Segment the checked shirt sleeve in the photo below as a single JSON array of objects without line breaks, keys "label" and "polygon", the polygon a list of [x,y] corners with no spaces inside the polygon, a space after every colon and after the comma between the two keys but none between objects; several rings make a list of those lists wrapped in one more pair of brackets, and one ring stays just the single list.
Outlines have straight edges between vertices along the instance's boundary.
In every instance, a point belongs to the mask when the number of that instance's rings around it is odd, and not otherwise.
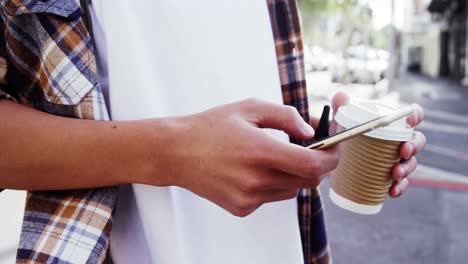
[{"label": "checked shirt sleeve", "polygon": [[[14,100],[26,106],[51,114],[72,118],[88,119],[105,121],[109,119],[101,89],[97,81],[96,64],[94,53],[89,34],[81,18],[82,12],[80,6],[73,0],[48,1],[28,0],[0,0],[0,15],[2,22],[2,44],[0,51],[0,74],[0,98]],[[115,206],[118,191],[116,187],[84,190],[60,191],[28,192],[16,263],[102,263],[105,258],[109,243],[112,224],[112,213]],[[65,168],[63,173],[65,177],[67,173]],[[6,71],[1,71],[7,65]]]},{"label": "checked shirt sleeve", "polygon": [[[303,46],[299,18],[299,14],[296,0],[267,0],[269,12],[276,49],[277,60],[284,104],[294,106],[299,112],[305,121],[309,123],[309,115],[304,62]],[[298,197],[298,216],[304,256],[304,264],[326,264],[331,263],[331,258],[326,233],[324,212],[320,194],[317,187],[312,189],[302,189]],[[310,142],[299,141],[291,137],[291,142],[302,145],[306,145]]]},{"label": "checked shirt sleeve", "polygon": [[5,88],[7,84],[6,78],[7,68],[7,62],[5,58],[6,57],[0,57],[0,99],[5,99],[15,101],[17,100],[11,95],[7,92]]},{"label": "checked shirt sleeve", "polygon": [[[7,59],[5,49],[5,39],[3,34],[0,34],[0,100],[5,99],[9,100],[16,101],[16,100],[9,90],[8,88],[7,75],[8,68],[7,63]],[[4,29],[3,25],[3,21],[0,16],[0,28]]]}]

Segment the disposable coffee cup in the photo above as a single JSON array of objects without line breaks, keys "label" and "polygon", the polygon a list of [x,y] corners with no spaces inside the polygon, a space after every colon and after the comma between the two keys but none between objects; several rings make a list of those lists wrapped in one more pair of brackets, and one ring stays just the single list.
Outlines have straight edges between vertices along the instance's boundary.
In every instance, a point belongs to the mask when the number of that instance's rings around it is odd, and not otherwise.
[{"label": "disposable coffee cup", "polygon": [[[380,212],[388,192],[393,182],[392,169],[401,159],[399,150],[401,143],[410,140],[413,134],[413,130],[407,123],[405,117],[383,128],[379,128],[341,143],[341,157],[338,165],[331,175],[331,186],[329,193],[331,200],[338,206],[349,211],[360,214],[376,214]],[[348,105],[340,107],[335,117],[338,132],[358,125],[384,115],[392,113],[395,109],[384,104],[369,100],[351,101]]]}]

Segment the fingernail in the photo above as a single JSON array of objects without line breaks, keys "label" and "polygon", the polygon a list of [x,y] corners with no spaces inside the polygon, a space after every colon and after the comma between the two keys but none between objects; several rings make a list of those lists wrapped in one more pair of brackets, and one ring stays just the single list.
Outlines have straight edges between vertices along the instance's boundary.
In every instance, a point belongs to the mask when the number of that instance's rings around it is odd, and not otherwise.
[{"label": "fingernail", "polygon": [[303,130],[305,133],[311,137],[314,136],[315,132],[313,128],[308,124],[304,122]]}]

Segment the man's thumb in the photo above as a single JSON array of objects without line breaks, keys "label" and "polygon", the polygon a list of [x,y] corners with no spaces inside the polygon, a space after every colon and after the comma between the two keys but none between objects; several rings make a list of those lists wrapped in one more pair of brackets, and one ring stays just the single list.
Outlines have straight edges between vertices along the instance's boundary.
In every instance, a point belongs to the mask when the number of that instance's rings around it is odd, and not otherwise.
[{"label": "man's thumb", "polygon": [[311,138],[315,135],[313,128],[303,120],[297,109],[291,106],[282,105],[258,100],[254,100],[248,109],[252,109],[252,114],[255,116],[254,123],[261,128],[269,128],[281,130],[287,134],[297,139],[306,140]]}]

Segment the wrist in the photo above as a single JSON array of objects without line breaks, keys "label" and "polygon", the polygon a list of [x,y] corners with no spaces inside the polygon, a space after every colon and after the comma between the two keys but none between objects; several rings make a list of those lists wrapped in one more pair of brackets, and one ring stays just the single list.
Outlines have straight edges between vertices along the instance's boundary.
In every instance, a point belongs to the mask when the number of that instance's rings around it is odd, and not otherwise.
[{"label": "wrist", "polygon": [[147,184],[157,186],[168,186],[179,185],[180,180],[179,177],[180,165],[177,158],[184,149],[180,140],[189,130],[184,118],[161,118],[159,119],[151,119],[135,121],[134,128],[130,141],[134,143],[135,153],[133,158],[134,162],[135,173],[130,174],[131,176],[127,179],[128,183],[136,183]]}]

